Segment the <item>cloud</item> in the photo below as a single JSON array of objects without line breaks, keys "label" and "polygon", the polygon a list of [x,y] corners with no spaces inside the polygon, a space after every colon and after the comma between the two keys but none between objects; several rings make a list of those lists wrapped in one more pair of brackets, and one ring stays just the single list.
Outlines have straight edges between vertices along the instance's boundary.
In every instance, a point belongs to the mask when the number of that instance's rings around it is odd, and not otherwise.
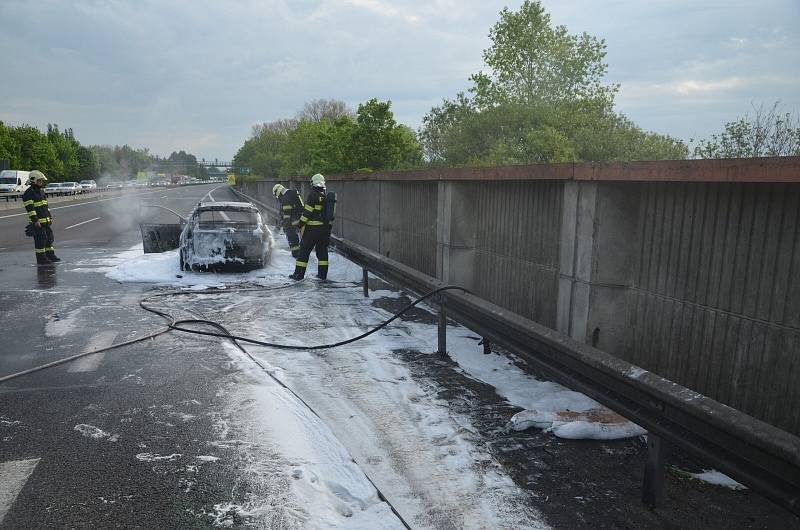
[{"label": "cloud", "polygon": [[420,18],[416,15],[402,12],[395,7],[396,2],[383,2],[376,0],[344,0],[344,4],[356,7],[361,8],[384,17],[397,18],[413,24],[420,22]]},{"label": "cloud", "polygon": [[[504,5],[515,11],[523,0],[243,0],[222,3],[210,0],[150,0],[124,1],[0,0],[0,20],[6,22],[0,36],[0,120],[46,127],[47,122],[73,128],[80,142],[145,146],[161,156],[182,148],[204,158],[230,158],[248,137],[251,124],[294,116],[305,102],[318,98],[339,98],[354,107],[372,97],[391,101],[397,120],[416,128],[431,107],[469,87],[468,77],[482,68],[482,50],[489,46],[488,33]],[[622,84],[617,107],[646,128],[680,136],[721,128],[722,124],[749,109],[751,101],[784,101],[790,111],[800,107],[800,85],[794,72],[800,72],[800,33],[796,31],[800,15],[798,0],[763,0],[756,10],[748,0],[655,0],[649,3],[638,0],[542,0],[556,24],[565,24],[571,33],[587,32],[607,41],[608,81]]]},{"label": "cloud", "polygon": [[745,78],[737,77],[730,77],[725,79],[711,80],[683,80],[661,85],[659,84],[653,85],[652,89],[659,92],[681,96],[691,96],[699,94],[718,94],[722,92],[743,87],[748,82]]}]

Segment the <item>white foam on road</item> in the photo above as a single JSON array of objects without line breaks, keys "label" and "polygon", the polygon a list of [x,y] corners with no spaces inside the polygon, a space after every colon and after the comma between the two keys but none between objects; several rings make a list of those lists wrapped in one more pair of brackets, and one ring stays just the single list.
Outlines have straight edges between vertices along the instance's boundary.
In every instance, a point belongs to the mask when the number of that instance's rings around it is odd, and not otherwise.
[{"label": "white foam on road", "polygon": [[743,490],[748,488],[740,483],[720,472],[715,470],[704,470],[704,472],[691,474],[694,478],[710,484],[724,487],[735,490]]},{"label": "white foam on road", "polygon": [[115,442],[119,440],[119,435],[106,432],[95,426],[87,424],[79,424],[74,426],[74,430],[78,432],[85,437],[97,440],[106,439],[111,442]]},{"label": "white foam on road", "polygon": [[27,460],[12,461],[0,463],[0,524],[2,524],[3,520],[38,463],[40,459],[31,459]]}]

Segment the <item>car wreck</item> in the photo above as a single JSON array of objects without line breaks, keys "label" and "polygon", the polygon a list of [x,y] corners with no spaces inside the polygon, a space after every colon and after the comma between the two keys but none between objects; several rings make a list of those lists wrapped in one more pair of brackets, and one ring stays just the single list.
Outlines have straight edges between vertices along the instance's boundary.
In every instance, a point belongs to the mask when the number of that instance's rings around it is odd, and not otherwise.
[{"label": "car wreck", "polygon": [[249,270],[263,267],[269,263],[273,242],[271,231],[263,221],[260,211],[253,204],[246,202],[200,202],[182,224],[140,224],[145,252],[162,252],[178,248],[180,270],[204,271]]}]

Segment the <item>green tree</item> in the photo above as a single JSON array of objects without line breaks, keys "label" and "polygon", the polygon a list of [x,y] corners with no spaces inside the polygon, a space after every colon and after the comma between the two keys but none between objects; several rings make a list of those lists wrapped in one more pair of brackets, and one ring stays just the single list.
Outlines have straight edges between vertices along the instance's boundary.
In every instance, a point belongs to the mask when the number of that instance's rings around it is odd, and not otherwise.
[{"label": "green tree", "polygon": [[409,128],[397,124],[391,111],[391,101],[381,102],[374,98],[358,106],[357,114],[356,127],[353,133],[353,154],[355,169],[366,168],[373,170],[392,169],[412,167],[420,163],[421,159],[421,150],[414,134]]},{"label": "green tree", "polygon": [[500,13],[500,19],[490,30],[489,35],[492,45],[483,52],[483,60],[489,69],[488,73],[480,72],[472,76],[473,86],[470,90],[475,96],[476,103],[479,108],[507,102],[528,104],[537,102],[558,103],[570,103],[578,101],[590,101],[606,109],[612,106],[618,85],[605,85],[602,80],[607,71],[605,42],[585,33],[578,36],[570,34],[565,26],[552,27],[550,18],[539,1],[526,0],[516,12],[504,8]]},{"label": "green tree", "polygon": [[58,158],[58,154],[54,146],[48,141],[48,137],[34,127],[26,125],[11,128],[12,135],[20,148],[19,167],[27,169],[39,169],[54,180],[62,180],[63,164]]},{"label": "green tree", "polygon": [[80,180],[89,179],[96,179],[100,173],[100,167],[98,159],[90,149],[84,146],[79,146],[76,154],[79,166],[78,174],[75,177]]},{"label": "green tree", "polygon": [[570,35],[564,26],[551,27],[550,17],[539,2],[526,0],[516,12],[503,8],[499,20],[490,30],[491,45],[482,55],[488,70],[471,76],[470,97],[460,92],[454,100],[445,100],[424,117],[419,136],[425,158],[430,165],[482,165],[643,159],[685,158],[688,150],[683,143],[671,137],[643,131],[625,117],[614,112],[613,105],[618,86],[604,83],[602,79],[607,70],[605,42],[585,34],[578,36]]},{"label": "green tree", "polygon": [[57,124],[48,124],[46,133],[48,141],[52,145],[56,152],[58,160],[61,162],[61,169],[56,176],[63,180],[71,181],[76,179],[79,172],[80,167],[77,155],[79,145],[74,136],[72,129],[68,129],[63,132],[60,132]]},{"label": "green tree", "polygon": [[21,168],[21,148],[14,135],[12,129],[0,121],[0,159],[8,160],[11,168]]},{"label": "green tree", "polygon": [[700,140],[693,150],[695,158],[742,158],[768,156],[800,156],[800,122],[792,113],[779,110],[780,102],[776,102],[768,110],[762,105],[754,107],[754,116],[751,118],[747,115],[733,122],[726,123],[724,131],[718,135],[712,135],[709,140]]},{"label": "green tree", "polygon": [[245,167],[250,168],[252,174],[267,177],[273,177],[279,174],[283,162],[281,152],[289,133],[296,125],[296,121],[279,120],[279,121],[254,126],[252,135],[237,152],[233,159],[233,164],[238,167]]}]

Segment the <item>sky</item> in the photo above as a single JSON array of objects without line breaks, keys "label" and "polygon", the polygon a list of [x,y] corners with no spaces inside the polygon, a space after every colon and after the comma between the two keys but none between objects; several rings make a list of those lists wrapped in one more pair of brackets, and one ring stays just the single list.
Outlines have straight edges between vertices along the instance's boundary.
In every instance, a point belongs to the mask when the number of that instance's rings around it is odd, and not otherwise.
[{"label": "sky", "polygon": [[[490,45],[488,33],[503,6],[516,11],[521,1],[461,0],[244,0],[220,2],[208,0],[1,0],[0,5],[0,120],[10,125],[28,124],[44,129],[49,122],[72,128],[81,144],[131,145],[161,156],[182,149],[206,160],[229,160],[248,137],[254,124],[294,116],[308,100],[339,99],[354,108],[371,98],[391,101],[396,120],[417,129],[428,110],[469,87],[469,76],[483,68],[482,51]],[[555,25],[564,25],[573,34],[586,32],[607,42],[608,82],[621,84],[615,107],[643,128],[689,141],[722,132],[724,124],[780,100],[782,111],[800,114],[800,7],[798,0],[703,0],[542,0]]]}]

